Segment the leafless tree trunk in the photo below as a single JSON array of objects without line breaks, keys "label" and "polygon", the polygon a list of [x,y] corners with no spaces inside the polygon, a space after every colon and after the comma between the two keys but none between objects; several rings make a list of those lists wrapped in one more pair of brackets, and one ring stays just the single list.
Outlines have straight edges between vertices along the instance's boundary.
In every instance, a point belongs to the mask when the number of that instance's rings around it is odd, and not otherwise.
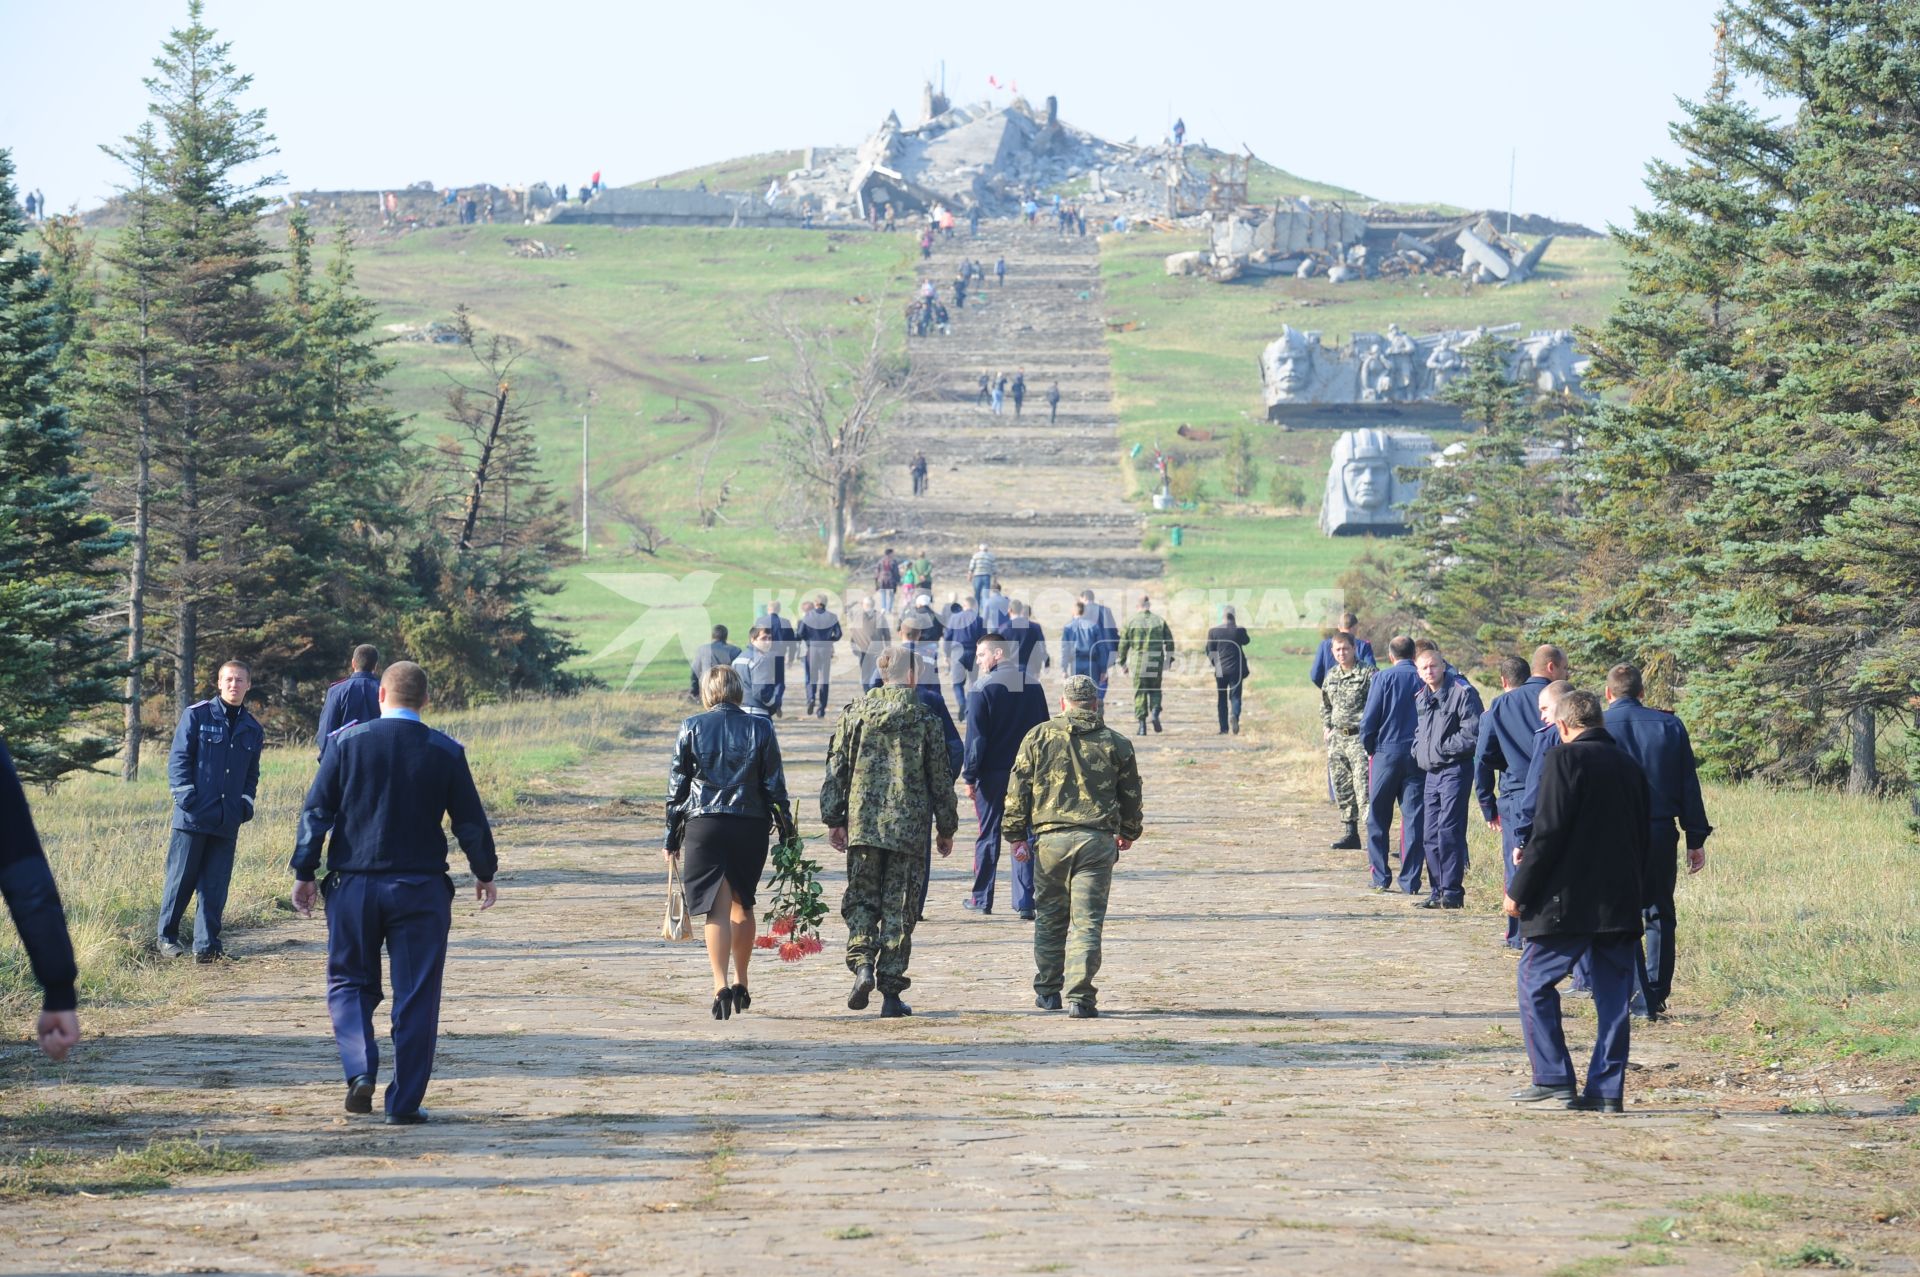
[{"label": "leafless tree trunk", "polygon": [[474,469],[459,542],[461,550],[470,550],[486,487],[493,452],[497,444],[510,393],[509,385],[503,381],[496,388],[490,428],[483,439]]},{"label": "leafless tree trunk", "polygon": [[870,325],[855,347],[832,331],[808,329],[778,310],[769,314],[766,326],[788,355],[767,390],[762,409],[775,425],[775,447],[786,468],[786,476],[824,523],[827,538],[826,561],[831,566],[845,566],[846,544],[853,525],[854,505],[868,470],[880,460],[885,424],[913,392],[914,376],[907,362],[888,339],[893,333],[884,313],[876,307]]}]

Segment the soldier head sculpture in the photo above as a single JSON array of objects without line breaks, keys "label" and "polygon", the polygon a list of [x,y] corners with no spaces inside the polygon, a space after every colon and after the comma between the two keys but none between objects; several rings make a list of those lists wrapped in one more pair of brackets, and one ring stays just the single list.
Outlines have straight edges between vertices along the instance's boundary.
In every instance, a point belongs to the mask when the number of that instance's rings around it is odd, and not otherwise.
[{"label": "soldier head sculpture", "polygon": [[1425,465],[1433,446],[1430,436],[1419,433],[1366,429],[1344,432],[1335,443],[1320,518],[1322,530],[1329,535],[1372,532],[1390,534],[1405,530],[1405,506],[1418,493],[1418,482],[1406,482],[1395,475],[1399,467]]}]

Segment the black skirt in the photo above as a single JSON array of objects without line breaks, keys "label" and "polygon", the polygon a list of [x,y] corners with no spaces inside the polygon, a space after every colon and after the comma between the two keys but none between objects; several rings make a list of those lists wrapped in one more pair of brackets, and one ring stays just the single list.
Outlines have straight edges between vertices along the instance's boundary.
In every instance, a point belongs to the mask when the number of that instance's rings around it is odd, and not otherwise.
[{"label": "black skirt", "polygon": [[684,832],[680,858],[690,919],[698,919],[712,909],[722,879],[730,885],[734,899],[746,908],[752,908],[768,856],[771,823],[767,818],[723,815],[700,815],[688,819]]}]

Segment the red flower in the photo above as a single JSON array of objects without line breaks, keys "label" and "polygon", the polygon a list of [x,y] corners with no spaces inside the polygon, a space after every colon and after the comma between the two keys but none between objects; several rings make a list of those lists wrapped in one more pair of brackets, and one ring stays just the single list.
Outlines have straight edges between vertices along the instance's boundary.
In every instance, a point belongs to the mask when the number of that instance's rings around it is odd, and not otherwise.
[{"label": "red flower", "polygon": [[801,946],[797,943],[789,941],[779,944],[779,956],[783,962],[797,962],[805,955]]},{"label": "red flower", "polygon": [[824,943],[818,935],[805,937],[799,942],[804,952],[808,954],[817,954],[824,951]]},{"label": "red flower", "polygon": [[774,919],[770,927],[771,933],[776,936],[790,935],[794,929],[795,921],[792,916],[782,916]]},{"label": "red flower", "polygon": [[774,948],[777,942],[774,936],[770,935],[760,935],[755,938],[754,944],[756,948],[769,949]]}]

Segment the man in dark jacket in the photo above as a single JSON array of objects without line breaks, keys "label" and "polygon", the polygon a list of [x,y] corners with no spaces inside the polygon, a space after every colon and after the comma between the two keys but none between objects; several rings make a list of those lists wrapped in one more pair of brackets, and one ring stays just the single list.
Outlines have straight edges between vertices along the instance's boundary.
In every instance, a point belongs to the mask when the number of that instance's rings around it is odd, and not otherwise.
[{"label": "man in dark jacket", "polygon": [[827,608],[828,596],[820,593],[814,600],[812,608],[802,616],[798,637],[804,645],[808,701],[808,712],[824,719],[830,690],[831,669],[835,645],[841,640],[843,633],[838,617]]},{"label": "man in dark jacket", "polygon": [[76,988],[77,970],[60,897],[30,814],[24,791],[4,741],[0,741],[0,888],[35,977],[43,989],[43,1008],[34,1027],[39,1046],[48,1057],[57,1061],[65,1058],[79,1037]]},{"label": "man in dark jacket", "polygon": [[352,652],[350,676],[331,685],[325,697],[316,735],[317,756],[324,756],[329,738],[343,728],[357,722],[370,721],[379,716],[377,667],[379,655],[372,644],[360,644]]},{"label": "man in dark jacket", "polygon": [[1014,600],[1009,603],[1010,616],[1008,639],[1014,644],[1015,656],[1023,675],[1023,695],[1026,712],[1025,731],[1052,717],[1041,681],[1043,670],[1051,666],[1051,658],[1042,626],[1030,616],[1028,606],[1024,601]]},{"label": "man in dark jacket", "polygon": [[1222,623],[1210,629],[1207,636],[1206,653],[1216,681],[1219,734],[1238,734],[1243,702],[1243,685],[1251,670],[1244,652],[1251,638],[1246,629],[1238,624],[1234,609],[1224,608]]},{"label": "man in dark jacket", "polygon": [[944,643],[948,662],[948,680],[952,687],[960,718],[964,721],[967,710],[967,698],[977,676],[976,645],[985,631],[975,608],[964,604],[957,595],[953,605],[960,610],[949,613],[945,621]]},{"label": "man in dark jacket", "polygon": [[1413,757],[1423,776],[1422,824],[1424,837],[1421,852],[1429,871],[1430,895],[1415,906],[1426,909],[1463,908],[1464,877],[1468,866],[1466,830],[1473,760],[1483,707],[1478,691],[1467,680],[1449,681],[1446,661],[1436,648],[1421,653],[1415,664],[1423,685],[1415,694],[1416,732]]},{"label": "man in dark jacket", "polygon": [[1695,758],[1686,727],[1676,715],[1642,705],[1643,679],[1637,667],[1622,663],[1609,671],[1606,689],[1605,727],[1620,746],[1640,764],[1650,786],[1650,846],[1641,988],[1645,1014],[1654,1019],[1664,1012],[1671,990],[1674,968],[1678,831],[1685,833],[1689,873],[1698,873],[1706,864],[1705,842],[1712,829],[1705,813]]},{"label": "man in dark jacket", "polygon": [[292,866],[296,879],[292,905],[307,918],[322,888],[316,883],[325,843],[325,889],[328,939],[328,1007],[347,1082],[346,1111],[369,1113],[380,1060],[371,1016],[382,999],[380,955],[384,944],[391,964],[394,1075],[385,1095],[385,1123],[410,1126],[428,1120],[421,1104],[432,1072],[454,888],[448,873],[448,849],[442,821],[448,819],[474,875],[476,898],[482,911],[495,904],[497,858],[492,834],[461,744],[420,721],[429,696],[426,673],[418,664],[400,660],[387,667],[380,684],[381,718],[346,729],[331,743],[304,803]]},{"label": "man in dark jacket", "polygon": [[[1023,677],[1009,641],[995,633],[978,640],[976,656],[977,681],[967,695],[965,748],[960,778],[972,802],[977,820],[973,884],[963,906],[984,914],[992,913],[1002,840],[1001,827],[1009,776],[1016,753],[1031,721],[1023,690]],[[1016,862],[1013,868],[1013,906],[1020,916],[1031,920],[1033,913],[1031,862]]]},{"label": "man in dark jacket", "polygon": [[1396,801],[1401,815],[1399,889],[1411,895],[1421,886],[1424,778],[1412,753],[1417,724],[1414,696],[1423,684],[1413,664],[1414,644],[1409,636],[1394,636],[1388,648],[1392,664],[1373,678],[1361,722],[1361,744],[1370,761],[1367,821],[1370,885],[1379,892],[1391,889],[1388,840]]},{"label": "man in dark jacket", "polygon": [[770,717],[781,717],[786,685],[786,675],[790,657],[794,655],[796,637],[793,625],[780,614],[780,601],[775,599],[769,601],[765,612],[754,620],[754,628],[765,630],[772,638],[771,650],[774,656],[774,694],[769,710]]},{"label": "man in dark jacket", "polygon": [[[1533,1082],[1512,1097],[1521,1102],[1553,1101],[1569,1107],[1617,1112],[1621,1108],[1630,1037],[1629,999],[1633,989],[1646,879],[1650,799],[1646,776],[1603,726],[1601,702],[1589,692],[1570,691],[1559,702],[1554,715],[1561,746],[1540,755],[1537,812],[1503,906],[1508,915],[1518,917],[1525,946],[1518,967],[1519,1004]],[[1591,963],[1597,1030],[1584,1096],[1577,1094],[1573,1062],[1565,1041],[1558,986],[1582,957]]]},{"label": "man in dark jacket", "polygon": [[701,687],[708,670],[716,666],[731,666],[742,650],[728,641],[729,631],[725,625],[715,625],[711,631],[711,641],[695,651],[691,661],[690,697],[697,702],[701,699]]},{"label": "man in dark jacket", "polygon": [[229,661],[218,671],[219,696],[192,704],[182,715],[169,753],[168,780],[174,803],[157,936],[158,951],[165,957],[180,957],[187,951],[178,933],[190,898],[198,898],[192,950],[197,961],[211,962],[222,956],[221,923],[232,873],[239,827],[253,817],[264,731],[243,705],[250,684],[250,669],[244,662]]},{"label": "man in dark jacket", "polygon": [[[1481,718],[1475,761],[1475,787],[1483,819],[1502,836],[1503,880],[1510,881],[1514,866],[1514,814],[1531,769],[1534,740],[1542,725],[1539,710],[1540,692],[1550,683],[1566,676],[1566,660],[1558,647],[1542,645],[1535,650],[1531,664],[1513,656],[1501,661],[1502,691]],[[1506,944],[1514,949],[1520,948],[1517,924],[1508,918]]]}]

